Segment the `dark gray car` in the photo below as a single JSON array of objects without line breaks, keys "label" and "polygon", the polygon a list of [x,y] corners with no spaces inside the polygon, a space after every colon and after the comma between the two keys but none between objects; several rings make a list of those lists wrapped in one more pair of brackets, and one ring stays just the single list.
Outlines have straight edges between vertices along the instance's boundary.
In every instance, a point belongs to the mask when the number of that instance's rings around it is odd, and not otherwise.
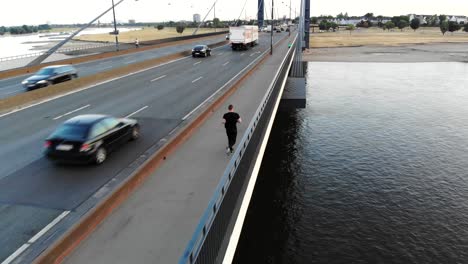
[{"label": "dark gray car", "polygon": [[26,79],[22,83],[23,87],[27,90],[31,90],[44,87],[58,83],[70,80],[78,77],[77,70],[73,66],[69,65],[55,65],[53,66],[48,66],[43,68],[36,73],[32,76]]}]

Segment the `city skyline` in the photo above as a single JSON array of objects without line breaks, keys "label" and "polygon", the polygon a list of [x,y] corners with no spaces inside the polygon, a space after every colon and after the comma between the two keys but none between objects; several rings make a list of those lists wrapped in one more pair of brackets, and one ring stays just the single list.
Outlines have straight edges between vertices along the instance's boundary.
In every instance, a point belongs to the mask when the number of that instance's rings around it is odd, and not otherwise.
[{"label": "city skyline", "polygon": [[[41,24],[82,24],[90,21],[112,5],[111,0],[82,0],[71,9],[64,5],[65,1],[53,0],[32,1],[28,0],[17,0],[8,3],[6,7],[0,11],[0,26],[36,25]],[[391,5],[383,5],[374,1],[366,0],[350,2],[341,0],[331,1],[320,0],[311,2],[311,16],[328,15],[335,16],[340,13],[347,13],[351,16],[361,16],[369,12],[379,15],[390,16],[412,14],[435,14],[458,15],[468,15],[468,2],[460,0],[448,0],[442,5],[431,4],[426,1],[416,0],[409,2],[401,0],[394,0]],[[117,21],[127,23],[131,18],[138,22],[158,22],[186,20],[193,21],[193,14],[200,14],[202,20],[215,1],[211,0],[188,0],[156,1],[144,0],[127,0],[115,8]],[[244,5],[244,1],[238,1],[218,0],[216,7],[216,16],[222,20],[245,19],[255,19],[257,10],[257,0],[247,0],[242,15],[241,11]],[[299,14],[299,7],[300,1],[291,1],[291,11],[289,7],[289,0],[275,0],[275,17],[289,17],[290,10],[292,17]],[[113,20],[111,11],[100,19],[101,23],[109,23]],[[267,0],[265,4],[267,9],[266,18],[271,18],[271,1]],[[212,11],[206,19],[211,20],[214,16]],[[20,12],[9,12],[9,10],[23,10]],[[69,0],[71,4],[76,3]],[[29,7],[24,9],[25,5]]]}]

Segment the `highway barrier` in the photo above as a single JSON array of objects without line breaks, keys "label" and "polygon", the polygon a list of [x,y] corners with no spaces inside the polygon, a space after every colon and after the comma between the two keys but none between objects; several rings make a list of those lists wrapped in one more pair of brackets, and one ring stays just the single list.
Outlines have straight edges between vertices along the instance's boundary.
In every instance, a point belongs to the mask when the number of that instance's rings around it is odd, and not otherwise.
[{"label": "highway barrier", "polygon": [[[153,67],[157,65],[190,55],[192,51],[185,51],[158,58],[132,64],[115,69],[110,70],[93,75],[79,78],[66,82],[44,88],[22,93],[9,97],[0,100],[0,113],[4,113],[10,111],[23,108],[36,103],[69,93],[88,88],[98,85],[98,84],[123,75]],[[209,46],[214,47],[218,47],[227,44],[227,41],[222,41]]]},{"label": "highway barrier", "polygon": [[[94,231],[96,227],[122,203],[145,181],[166,159],[171,154],[193,134],[212,114],[215,110],[219,108],[256,69],[264,62],[267,57],[263,56],[242,75],[237,79],[233,81],[232,85],[223,90],[207,105],[196,112],[192,118],[185,120],[173,134],[168,137],[166,144],[153,154],[123,182],[113,191],[105,197],[77,223],[69,230],[57,241],[46,250],[35,260],[34,264],[41,264],[60,263],[69,254],[90,234]],[[277,45],[282,44],[281,40]]]},{"label": "highway barrier", "polygon": [[178,263],[182,264],[205,263],[209,264],[214,263],[221,263],[219,257],[219,253],[231,222],[233,213],[245,182],[248,180],[247,173],[242,173],[236,174],[242,159],[249,152],[255,151],[255,146],[249,150],[249,142],[255,138],[259,139],[263,131],[255,128],[266,128],[265,124],[272,118],[271,114],[277,100],[281,96],[280,91],[283,85],[282,81],[288,76],[290,63],[293,60],[294,48],[290,48],[282,62],[272,82],[237,147],[211,199],[194,232],[194,233]]}]

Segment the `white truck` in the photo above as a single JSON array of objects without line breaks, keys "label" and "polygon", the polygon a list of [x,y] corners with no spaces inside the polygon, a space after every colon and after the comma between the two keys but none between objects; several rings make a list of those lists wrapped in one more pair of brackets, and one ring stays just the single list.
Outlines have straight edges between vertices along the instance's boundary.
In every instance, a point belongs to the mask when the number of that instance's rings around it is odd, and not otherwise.
[{"label": "white truck", "polygon": [[258,44],[258,26],[251,26],[243,25],[245,26],[234,27],[230,27],[229,30],[229,36],[232,50],[246,50],[249,48],[247,47],[252,47]]}]

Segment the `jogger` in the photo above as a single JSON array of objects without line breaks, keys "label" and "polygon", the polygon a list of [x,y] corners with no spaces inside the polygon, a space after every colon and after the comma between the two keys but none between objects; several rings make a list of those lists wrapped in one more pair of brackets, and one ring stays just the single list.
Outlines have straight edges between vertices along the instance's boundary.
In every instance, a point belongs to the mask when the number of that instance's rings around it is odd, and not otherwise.
[{"label": "jogger", "polygon": [[228,146],[226,150],[228,153],[232,153],[234,150],[233,146],[235,145],[237,134],[237,123],[241,123],[242,121],[239,114],[235,112],[234,113],[234,109],[233,105],[229,105],[228,108],[228,112],[223,115],[223,123],[225,126],[226,132],[228,139]]}]

